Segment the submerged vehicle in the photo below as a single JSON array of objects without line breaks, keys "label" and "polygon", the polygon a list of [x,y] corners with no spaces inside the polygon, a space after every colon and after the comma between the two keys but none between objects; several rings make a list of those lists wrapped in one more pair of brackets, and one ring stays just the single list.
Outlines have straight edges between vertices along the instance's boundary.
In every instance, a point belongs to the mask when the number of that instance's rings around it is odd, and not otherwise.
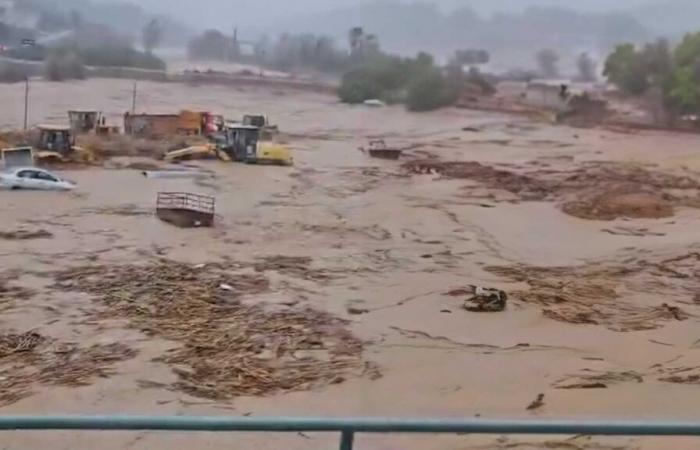
[{"label": "submerged vehicle", "polygon": [[76,187],[75,183],[61,178],[48,171],[33,167],[26,167],[24,168],[15,168],[5,173],[0,174],[0,186],[10,189],[55,190],[71,190]]}]

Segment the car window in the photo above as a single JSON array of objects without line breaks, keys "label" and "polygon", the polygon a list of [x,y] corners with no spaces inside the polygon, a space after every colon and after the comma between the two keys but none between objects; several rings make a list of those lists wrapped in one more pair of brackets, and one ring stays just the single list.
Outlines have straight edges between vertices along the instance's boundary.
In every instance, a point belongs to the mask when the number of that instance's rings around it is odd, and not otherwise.
[{"label": "car window", "polygon": [[36,171],[30,170],[24,170],[17,173],[17,177],[24,178],[35,178],[36,175]]},{"label": "car window", "polygon": [[44,172],[36,172],[36,178],[43,180],[55,182],[59,181],[58,180],[58,179],[48,173]]}]

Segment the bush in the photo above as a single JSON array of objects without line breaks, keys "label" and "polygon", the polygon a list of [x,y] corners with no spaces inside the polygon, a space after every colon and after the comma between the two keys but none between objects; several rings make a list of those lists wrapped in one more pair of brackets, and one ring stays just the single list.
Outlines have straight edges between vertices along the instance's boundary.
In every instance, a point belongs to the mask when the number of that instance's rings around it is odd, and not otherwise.
[{"label": "bush", "polygon": [[103,47],[87,48],[79,50],[80,55],[85,63],[90,66],[115,67],[125,67],[155,70],[165,70],[166,66],[165,62],[154,55],[139,51],[132,48],[119,46],[120,47]]},{"label": "bush", "polygon": [[394,57],[383,56],[367,61],[364,65],[345,74],[342,79],[338,94],[342,102],[350,103],[360,103],[369,99],[380,99],[389,103],[394,103],[403,97],[402,92],[409,80],[413,69],[409,61]]},{"label": "bush", "polygon": [[371,75],[367,70],[359,69],[345,74],[342,78],[341,86],[338,91],[339,98],[345,103],[355,104],[364,102],[365,100],[379,98],[382,94],[382,88],[376,80]]},{"label": "bush", "polygon": [[25,80],[28,75],[21,68],[11,64],[0,65],[0,82],[9,83],[13,83]]},{"label": "bush", "polygon": [[476,68],[470,68],[465,80],[468,85],[472,85],[478,87],[483,95],[491,95],[495,94],[497,90],[493,83]]},{"label": "bush", "polygon": [[45,63],[45,74],[46,78],[52,81],[61,81],[69,79],[84,79],[86,70],[81,58],[74,52],[57,52],[50,54]]},{"label": "bush", "polygon": [[461,89],[467,80],[479,85],[485,91],[493,88],[483,77],[473,80],[469,80],[464,75],[460,67],[455,77],[449,79],[443,75],[440,69],[434,66],[433,58],[429,54],[421,53],[415,58],[404,58],[380,54],[367,59],[361,66],[345,74],[342,79],[338,94],[339,98],[346,103],[360,103],[369,99],[379,99],[387,103],[405,102],[411,111],[426,111],[449,105],[455,102]]},{"label": "bush", "polygon": [[406,100],[406,105],[410,111],[429,111],[453,104],[457,98],[457,91],[451,87],[439,70],[434,69],[419,75],[409,83]]}]

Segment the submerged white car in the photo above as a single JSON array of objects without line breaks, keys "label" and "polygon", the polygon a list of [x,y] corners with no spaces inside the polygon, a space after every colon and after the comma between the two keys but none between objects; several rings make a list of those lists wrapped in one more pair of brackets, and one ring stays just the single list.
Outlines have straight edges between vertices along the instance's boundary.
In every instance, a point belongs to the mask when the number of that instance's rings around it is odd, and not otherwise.
[{"label": "submerged white car", "polygon": [[12,189],[58,190],[73,190],[76,186],[73,182],[59,178],[59,177],[45,170],[32,167],[14,168],[9,171],[4,173],[0,173],[0,187]]}]

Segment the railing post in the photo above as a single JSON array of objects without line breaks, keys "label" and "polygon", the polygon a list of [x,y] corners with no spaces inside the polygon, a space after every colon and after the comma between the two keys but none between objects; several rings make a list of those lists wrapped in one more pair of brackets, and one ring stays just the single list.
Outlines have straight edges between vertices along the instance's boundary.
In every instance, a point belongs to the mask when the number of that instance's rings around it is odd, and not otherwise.
[{"label": "railing post", "polygon": [[343,430],[341,433],[340,450],[353,450],[354,433],[352,430]]}]

